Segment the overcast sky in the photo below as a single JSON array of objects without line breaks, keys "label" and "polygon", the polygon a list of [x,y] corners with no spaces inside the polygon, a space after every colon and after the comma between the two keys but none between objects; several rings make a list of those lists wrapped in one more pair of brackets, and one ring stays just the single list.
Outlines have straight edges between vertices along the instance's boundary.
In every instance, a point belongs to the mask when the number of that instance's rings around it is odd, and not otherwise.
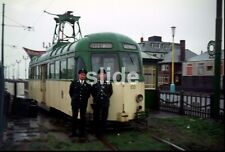
[{"label": "overcast sky", "polygon": [[[139,43],[142,36],[146,40],[153,35],[162,36],[162,41],[168,42],[172,42],[171,26],[176,26],[175,37],[175,42],[179,43],[180,40],[186,40],[186,48],[198,54],[202,51],[206,52],[208,42],[215,39],[216,2],[216,0],[0,0],[1,7],[0,21],[2,21],[2,4],[5,3],[5,65],[10,65],[17,62],[14,60],[22,60],[20,71],[20,77],[24,77],[24,61],[21,57],[26,54],[21,47],[26,47],[38,50],[45,50],[42,46],[43,42],[47,43],[52,42],[53,32],[55,24],[53,17],[55,17],[42,12],[45,10],[52,13],[61,14],[67,11],[73,11],[75,16],[81,16],[80,21],[81,30],[83,35],[99,32],[114,32],[126,35]],[[23,28],[23,26],[30,26],[34,27],[34,30],[29,31]],[[13,27],[9,25],[15,25],[21,27]],[[12,66],[11,68],[11,76],[12,74]]]}]

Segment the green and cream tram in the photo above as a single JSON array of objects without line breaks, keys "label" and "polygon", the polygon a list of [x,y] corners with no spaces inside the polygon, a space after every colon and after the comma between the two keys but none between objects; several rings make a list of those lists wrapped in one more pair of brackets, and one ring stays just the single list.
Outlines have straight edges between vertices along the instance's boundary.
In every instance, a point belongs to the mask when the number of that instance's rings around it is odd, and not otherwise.
[{"label": "green and cream tram", "polygon": [[[71,100],[69,96],[69,86],[72,80],[77,78],[77,71],[82,68],[86,68],[89,71],[96,72],[100,67],[104,67],[110,75],[113,87],[113,94],[110,100],[110,104],[108,120],[117,121],[126,121],[134,119],[137,112],[145,111],[144,96],[144,86],[142,68],[142,63],[140,55],[140,49],[137,43],[126,36],[114,33],[97,33],[95,34],[91,34],[86,36],[77,42],[71,43],[58,43],[39,57],[33,57],[30,63],[29,94],[32,98],[38,101],[39,103],[48,107],[52,107],[69,115],[72,115],[71,106]],[[129,74],[134,72],[139,76],[131,82],[128,82]],[[92,113],[91,105],[93,101],[90,97],[87,112]],[[117,72],[117,76],[113,75]],[[117,79],[113,81],[113,77]]]},{"label": "green and cream tram", "polygon": [[[113,89],[113,94],[110,99],[110,103],[108,120],[113,121],[126,121],[133,120],[137,114],[144,113],[145,109],[144,96],[145,89],[144,86],[142,61],[140,48],[138,44],[127,36],[115,33],[100,33],[90,34],[82,38],[82,36],[79,24],[79,16],[73,16],[71,10],[61,15],[55,15],[59,18],[54,18],[56,23],[52,46],[48,48],[46,52],[41,55],[37,50],[34,54],[39,54],[32,57],[29,66],[29,96],[38,102],[40,106],[48,108],[53,108],[72,116],[71,105],[71,100],[69,94],[69,88],[71,81],[78,78],[77,74],[79,69],[84,68],[89,72],[97,72],[103,66],[106,70],[108,80],[112,81]],[[93,103],[91,96],[88,102],[87,113],[91,115],[93,111],[91,104]],[[65,29],[68,24],[72,29],[71,35],[65,34]],[[75,27],[79,28],[77,34],[75,31]],[[28,54],[29,50],[25,50]],[[97,75],[89,75],[93,77]],[[76,38],[80,35],[79,39]]]}]

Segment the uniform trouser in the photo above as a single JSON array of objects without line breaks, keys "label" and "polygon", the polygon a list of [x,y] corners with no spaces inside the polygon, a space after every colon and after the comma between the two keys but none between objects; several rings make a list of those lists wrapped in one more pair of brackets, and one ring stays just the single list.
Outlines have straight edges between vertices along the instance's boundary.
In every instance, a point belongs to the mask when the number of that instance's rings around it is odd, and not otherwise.
[{"label": "uniform trouser", "polygon": [[93,116],[94,114],[94,125],[95,133],[98,134],[103,134],[105,131],[106,127],[106,123],[108,115],[108,108],[110,107],[105,107],[95,106]]},{"label": "uniform trouser", "polygon": [[[72,133],[75,134],[76,134],[77,129],[79,128],[79,133],[80,135],[84,135],[85,130],[86,116],[86,106],[82,106],[80,107],[72,107]],[[80,123],[78,123],[78,118],[77,120],[79,109],[80,111]]]}]

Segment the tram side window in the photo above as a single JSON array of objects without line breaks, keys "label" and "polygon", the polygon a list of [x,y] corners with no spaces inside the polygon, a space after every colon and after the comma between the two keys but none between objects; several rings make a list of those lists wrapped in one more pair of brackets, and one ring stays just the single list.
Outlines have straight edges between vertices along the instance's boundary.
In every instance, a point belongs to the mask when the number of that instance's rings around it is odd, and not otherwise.
[{"label": "tram side window", "polygon": [[34,79],[40,79],[40,66],[35,66],[34,69]]},{"label": "tram side window", "polygon": [[55,78],[58,79],[59,79],[60,67],[60,61],[56,61],[55,64]]},{"label": "tram side window", "polygon": [[80,57],[79,56],[76,60],[76,78],[80,77],[78,75],[78,71],[83,68],[87,68],[85,66],[85,64],[82,58]]},{"label": "tram side window", "polygon": [[30,79],[34,79],[34,78],[35,72],[34,74],[35,70],[35,67],[31,67],[30,70],[29,77]]},{"label": "tram side window", "polygon": [[66,79],[67,77],[67,71],[66,64],[66,60],[64,60],[60,62],[60,78],[62,79]]},{"label": "tram side window", "polygon": [[56,64],[52,63],[50,65],[49,73],[49,77],[50,79],[54,78],[54,73],[55,65]]},{"label": "tram side window", "polygon": [[68,63],[67,67],[68,77],[66,78],[70,79],[73,79],[74,77],[74,70],[75,64],[73,56],[72,58],[68,58]]}]

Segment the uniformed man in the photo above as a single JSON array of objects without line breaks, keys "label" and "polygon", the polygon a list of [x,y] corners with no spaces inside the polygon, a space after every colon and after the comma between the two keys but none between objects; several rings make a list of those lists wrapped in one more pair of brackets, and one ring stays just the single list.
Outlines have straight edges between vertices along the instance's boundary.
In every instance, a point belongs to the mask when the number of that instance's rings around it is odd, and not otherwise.
[{"label": "uniformed man", "polygon": [[[83,137],[85,136],[85,131],[86,115],[86,111],[88,100],[88,99],[90,96],[91,91],[91,87],[86,81],[86,77],[87,71],[84,69],[82,69],[78,71],[79,76],[79,80],[75,81],[75,80],[71,82],[70,87],[69,94],[72,100],[71,102],[72,110],[72,135],[71,133],[70,137],[78,136]],[[80,111],[80,122],[78,126],[78,121],[77,119],[78,115],[78,111]],[[79,127],[79,134],[76,132]]]},{"label": "uniformed man", "polygon": [[110,98],[113,92],[112,85],[110,82],[111,81],[106,81],[106,72],[104,69],[100,69],[99,71],[98,69],[98,79],[97,83],[92,86],[93,105],[93,107],[94,113],[93,111],[94,119],[94,124],[96,136],[98,137],[103,135],[106,128],[106,123],[108,115],[108,111],[110,102]]}]

